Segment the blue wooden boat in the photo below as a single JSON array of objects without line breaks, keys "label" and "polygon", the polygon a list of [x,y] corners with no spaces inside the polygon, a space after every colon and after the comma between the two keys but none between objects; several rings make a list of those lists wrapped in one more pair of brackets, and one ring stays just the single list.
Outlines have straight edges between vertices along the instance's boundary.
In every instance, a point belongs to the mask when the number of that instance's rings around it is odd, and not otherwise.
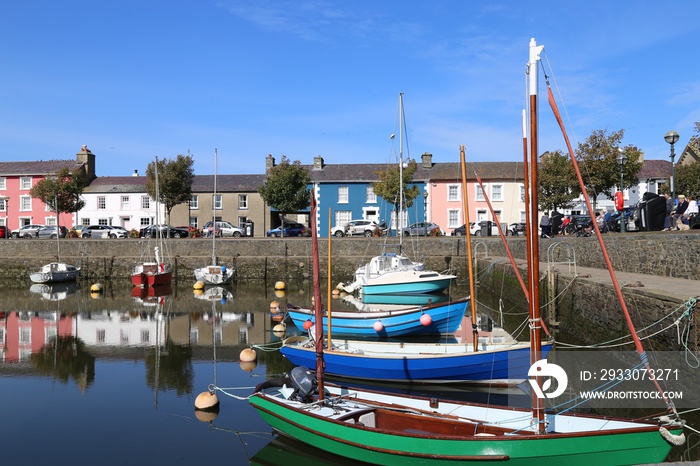
[{"label": "blue wooden boat", "polygon": [[[360,311],[332,311],[331,318],[331,335],[336,336],[379,337],[387,338],[420,335],[426,335],[453,334],[462,322],[469,300],[469,298],[424,306],[410,306],[383,304],[377,305],[372,310]],[[314,308],[307,308],[295,307],[288,305],[287,314],[299,329],[303,329],[305,322],[309,320],[315,323]],[[328,329],[328,318],[324,310],[323,321],[323,328]]]},{"label": "blue wooden boat", "polygon": [[[325,374],[341,377],[386,382],[403,382],[444,384],[451,383],[485,384],[502,386],[517,385],[525,381],[530,365],[530,342],[518,342],[502,344],[481,344],[475,352],[471,343],[423,343],[333,339],[332,349],[324,349]],[[282,354],[295,365],[313,367],[316,357],[314,342],[310,338],[295,336],[285,340],[281,349]],[[542,343],[542,358],[546,357],[552,347],[551,343]]]}]

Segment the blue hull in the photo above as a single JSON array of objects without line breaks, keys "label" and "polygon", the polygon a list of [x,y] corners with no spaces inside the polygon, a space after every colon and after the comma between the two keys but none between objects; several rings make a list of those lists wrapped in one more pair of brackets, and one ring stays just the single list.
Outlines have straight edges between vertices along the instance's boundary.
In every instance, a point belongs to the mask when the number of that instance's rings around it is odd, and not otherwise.
[{"label": "blue hull", "polygon": [[[402,310],[382,311],[343,311],[333,312],[331,332],[333,336],[386,337],[397,337],[419,335],[437,335],[444,334],[451,335],[456,331],[463,319],[469,300],[464,299],[430,306],[409,306]],[[297,328],[302,329],[305,321],[315,319],[313,310],[301,308],[287,308],[288,314]],[[423,314],[430,315],[431,321],[429,325],[424,325],[420,322]],[[327,333],[328,323],[327,317],[323,316],[324,333]],[[382,322],[380,331],[375,330],[376,322]]]},{"label": "blue hull", "polygon": [[[515,346],[510,349],[506,348],[501,350],[475,352],[468,350],[462,353],[426,355],[410,355],[392,354],[390,349],[380,354],[354,354],[336,350],[324,351],[325,373],[333,376],[362,379],[383,382],[450,383],[476,383],[496,380],[509,384],[517,384],[528,378],[527,373],[531,365],[529,346]],[[315,349],[293,344],[281,348],[282,354],[294,364],[314,368],[316,358]],[[551,348],[551,344],[542,344],[542,357],[545,358]]]},{"label": "blue hull", "polygon": [[363,285],[361,291],[362,295],[378,295],[399,294],[403,295],[408,294],[413,295],[433,293],[441,292],[448,288],[452,282],[453,278],[445,278],[428,281],[373,285]]}]

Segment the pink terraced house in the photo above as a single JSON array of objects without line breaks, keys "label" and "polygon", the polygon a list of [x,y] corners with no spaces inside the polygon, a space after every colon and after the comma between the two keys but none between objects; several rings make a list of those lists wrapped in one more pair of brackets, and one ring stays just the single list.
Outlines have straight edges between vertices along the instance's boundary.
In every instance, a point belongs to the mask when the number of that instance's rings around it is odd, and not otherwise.
[{"label": "pink terraced house", "polygon": [[9,230],[16,229],[29,224],[61,225],[71,229],[75,223],[74,214],[67,213],[61,214],[59,222],[55,213],[48,210],[45,204],[38,199],[30,197],[30,189],[40,181],[64,168],[68,168],[71,172],[77,168],[82,170],[87,184],[95,178],[95,157],[84,144],[74,160],[59,160],[16,162],[0,162],[0,225],[5,225]]}]

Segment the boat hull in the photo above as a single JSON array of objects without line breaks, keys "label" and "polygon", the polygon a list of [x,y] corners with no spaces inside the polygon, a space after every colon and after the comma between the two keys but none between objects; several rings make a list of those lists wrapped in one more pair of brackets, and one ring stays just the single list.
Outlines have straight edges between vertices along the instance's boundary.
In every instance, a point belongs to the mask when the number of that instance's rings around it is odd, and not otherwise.
[{"label": "boat hull", "polygon": [[236,274],[225,267],[212,265],[198,268],[194,270],[196,280],[202,282],[206,285],[213,285],[215,286],[229,284],[233,279]]},{"label": "boat hull", "polygon": [[76,267],[68,264],[60,263],[51,263],[44,266],[40,270],[30,274],[30,280],[34,283],[45,284],[75,281],[80,273],[80,267]]},{"label": "boat hull", "polygon": [[[412,465],[443,465],[469,462],[477,465],[503,461],[516,465],[618,465],[662,462],[672,447],[661,437],[657,426],[645,423],[623,423],[630,427],[606,428],[607,420],[593,420],[587,431],[553,432],[540,435],[522,430],[513,435],[503,435],[504,429],[493,428],[491,433],[473,434],[476,429],[488,429],[483,423],[475,423],[481,414],[494,408],[445,403],[459,418],[471,416],[474,421],[433,422],[430,416],[419,416],[418,424],[410,412],[396,413],[400,406],[387,401],[394,409],[380,412],[372,407],[384,403],[381,397],[365,405],[362,400],[341,401],[333,407],[319,406],[309,409],[309,405],[258,393],[249,398],[250,403],[273,429],[286,436],[338,455],[373,464]],[[528,411],[498,409],[513,417],[528,417]],[[574,423],[577,416],[570,415],[552,422],[561,424]],[[422,402],[426,412],[431,412],[429,401]],[[681,428],[674,428],[671,432],[679,435]]]},{"label": "boat hull", "polygon": [[[384,337],[397,337],[417,335],[451,335],[458,329],[470,300],[464,299],[428,306],[411,306],[398,310],[369,312],[363,311],[345,311],[333,312],[331,320],[331,334],[337,336]],[[303,330],[306,320],[315,320],[313,309],[295,308],[288,308],[287,312],[296,327]],[[323,316],[323,328],[328,329],[328,318]],[[421,320],[424,315],[430,316],[429,323],[426,324],[425,319]]]},{"label": "boat hull", "polygon": [[[454,279],[454,276],[442,276],[434,278],[421,280],[389,283],[374,283],[370,282],[361,286],[361,293],[364,295],[379,295],[398,294],[402,295],[411,294],[419,294],[438,293],[443,291],[448,288]],[[415,274],[420,276],[420,273]]]},{"label": "boat hull", "polygon": [[170,285],[172,280],[172,272],[169,266],[163,264],[159,265],[155,263],[144,263],[146,264],[136,266],[131,275],[131,281],[134,286],[146,287]]},{"label": "boat hull", "polygon": [[[387,382],[438,383],[466,383],[500,385],[517,385],[528,378],[527,373],[531,365],[529,343],[507,344],[482,348],[475,352],[471,347],[464,344],[411,343],[358,341],[342,341],[334,340],[334,349],[324,351],[325,373],[333,376]],[[298,366],[314,367],[316,358],[315,347],[303,344],[304,337],[291,337],[285,342],[280,351],[289,361]],[[546,358],[552,345],[546,342],[542,347],[542,357]]]}]

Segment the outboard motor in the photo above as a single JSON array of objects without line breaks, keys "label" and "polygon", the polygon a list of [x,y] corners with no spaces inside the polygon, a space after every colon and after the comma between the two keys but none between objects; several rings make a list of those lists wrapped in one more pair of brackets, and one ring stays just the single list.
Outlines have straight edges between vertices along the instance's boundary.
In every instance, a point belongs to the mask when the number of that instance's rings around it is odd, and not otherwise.
[{"label": "outboard motor", "polygon": [[295,391],[289,398],[301,402],[307,402],[311,401],[311,397],[318,391],[318,382],[315,373],[305,366],[297,366],[292,369],[289,374],[289,378],[291,382],[292,387]]}]

